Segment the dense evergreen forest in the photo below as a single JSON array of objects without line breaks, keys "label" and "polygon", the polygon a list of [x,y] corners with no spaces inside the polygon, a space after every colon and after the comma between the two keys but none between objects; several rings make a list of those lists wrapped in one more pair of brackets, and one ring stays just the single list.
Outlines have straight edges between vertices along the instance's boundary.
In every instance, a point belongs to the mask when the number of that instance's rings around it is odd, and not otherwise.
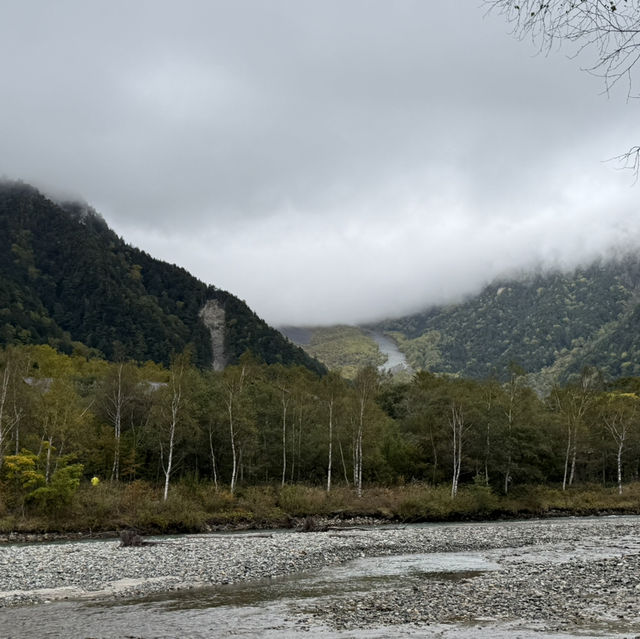
[{"label": "dense evergreen forest", "polygon": [[220,373],[195,367],[189,350],[174,356],[169,366],[66,355],[44,345],[8,347],[0,354],[0,509],[4,515],[56,511],[70,502],[79,486],[91,483],[158,486],[164,501],[184,482],[203,483],[231,495],[252,485],[285,487],[296,484],[315,485],[328,493],[347,488],[358,496],[369,486],[397,486],[417,484],[443,487],[454,503],[460,490],[469,486],[486,494],[508,495],[525,485],[544,484],[563,490],[588,482],[611,486],[622,492],[626,482],[637,481],[640,470],[640,379],[629,378],[606,384],[595,369],[587,368],[570,384],[555,387],[546,397],[539,397],[526,384],[522,372],[512,367],[504,384],[494,378],[478,381],[418,372],[410,382],[398,384],[371,367],[360,369],[352,383],[334,373],[320,377],[303,367],[268,366],[247,354]]},{"label": "dense evergreen forest", "polygon": [[32,187],[20,183],[0,182],[0,345],[48,344],[64,352],[103,356],[107,359],[123,357],[141,362],[150,360],[168,365],[171,353],[182,351],[189,343],[192,347],[194,363],[207,367],[212,361],[211,337],[199,315],[206,301],[213,300],[225,311],[224,347],[226,363],[235,363],[247,349],[263,362],[305,366],[316,372],[324,372],[325,368],[254,314],[244,302],[227,292],[205,284],[181,268],[153,258],[144,252],[128,245],[111,230],[100,216],[86,205],[53,202]]},{"label": "dense evergreen forest", "polygon": [[570,272],[554,270],[528,273],[510,279],[504,278],[490,284],[479,293],[456,304],[431,308],[420,313],[376,324],[374,328],[392,335],[415,371],[422,369],[480,379],[496,373],[504,381],[509,377],[505,372],[512,361],[547,384],[580,374],[583,365],[595,366],[610,377],[640,376],[640,261],[636,253],[626,253],[618,258],[597,262]]}]

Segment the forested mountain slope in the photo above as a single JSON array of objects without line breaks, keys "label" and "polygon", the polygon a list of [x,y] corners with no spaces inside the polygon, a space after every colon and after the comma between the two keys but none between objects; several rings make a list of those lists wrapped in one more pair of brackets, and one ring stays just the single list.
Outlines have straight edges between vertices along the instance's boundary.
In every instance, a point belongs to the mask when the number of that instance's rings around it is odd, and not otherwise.
[{"label": "forested mountain slope", "polygon": [[374,328],[392,333],[414,368],[480,378],[495,374],[503,378],[510,364],[515,363],[530,373],[541,373],[562,380],[588,365],[594,365],[611,377],[640,375],[640,261],[634,253],[619,259],[596,263],[569,273],[553,272],[530,273],[520,278],[493,282],[477,295],[457,304],[432,308],[423,312],[377,324]]},{"label": "forested mountain slope", "polygon": [[61,204],[52,201],[29,185],[3,181],[0,185],[0,345],[13,344],[48,343],[68,353],[74,348],[95,349],[108,358],[123,356],[139,361],[150,360],[167,364],[172,352],[183,350],[188,343],[193,344],[196,363],[205,367],[212,363],[211,334],[199,315],[208,300],[220,311],[225,363],[234,363],[246,349],[265,362],[303,365],[317,372],[325,370],[320,364],[255,315],[244,302],[227,292],[205,284],[181,268],[153,258],[146,253],[128,245],[112,231],[96,212],[81,203]]}]

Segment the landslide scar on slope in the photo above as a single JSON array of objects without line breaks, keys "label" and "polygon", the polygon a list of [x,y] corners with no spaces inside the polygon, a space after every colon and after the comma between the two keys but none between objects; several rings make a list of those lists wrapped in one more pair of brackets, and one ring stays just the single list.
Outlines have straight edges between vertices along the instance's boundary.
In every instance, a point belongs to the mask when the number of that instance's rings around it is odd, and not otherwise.
[{"label": "landslide scar on slope", "polygon": [[200,311],[199,315],[205,326],[210,331],[212,352],[212,368],[216,371],[222,371],[226,365],[226,356],[224,347],[225,335],[225,309],[215,300],[208,300]]}]

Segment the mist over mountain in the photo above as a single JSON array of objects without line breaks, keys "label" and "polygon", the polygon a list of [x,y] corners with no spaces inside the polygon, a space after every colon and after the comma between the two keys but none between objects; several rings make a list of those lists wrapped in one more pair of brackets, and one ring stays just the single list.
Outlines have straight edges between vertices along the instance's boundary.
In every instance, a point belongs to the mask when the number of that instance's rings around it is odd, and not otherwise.
[{"label": "mist over mountain", "polygon": [[610,378],[640,375],[640,261],[637,252],[625,252],[617,258],[595,260],[589,265],[568,271],[556,269],[521,271],[516,276],[497,279],[477,293],[452,304],[431,306],[423,311],[361,326],[355,337],[346,338],[345,327],[340,328],[341,342],[335,341],[336,331],[315,329],[307,334],[306,343],[295,338],[302,332],[288,329],[286,333],[329,365],[336,361],[342,366],[354,365],[355,361],[351,353],[356,342],[369,341],[368,347],[376,347],[368,332],[372,330],[393,337],[412,369],[480,379],[494,375],[504,380],[513,365],[531,375],[534,382],[547,385],[553,381],[565,381],[580,372],[584,366],[595,366]]},{"label": "mist over mountain", "polygon": [[264,362],[302,365],[321,373],[323,367],[259,318],[244,302],[226,291],[205,284],[180,267],[163,262],[128,244],[109,228],[103,218],[86,203],[52,201],[30,185],[3,181],[0,185],[0,344],[47,343],[65,352],[97,353],[111,359],[119,357],[168,363],[171,354],[192,345],[196,364],[218,368],[235,362],[247,349]]},{"label": "mist over mountain", "polygon": [[430,308],[423,312],[380,323],[377,328],[390,332],[395,338],[413,366],[444,373],[481,378],[495,373],[502,377],[512,363],[531,373],[541,373],[561,379],[578,372],[586,365],[596,366],[610,377],[640,375],[640,261],[637,254],[629,253],[617,259],[599,261],[568,273],[557,271],[533,272],[515,279],[501,279],[484,288],[481,293],[457,304]]}]

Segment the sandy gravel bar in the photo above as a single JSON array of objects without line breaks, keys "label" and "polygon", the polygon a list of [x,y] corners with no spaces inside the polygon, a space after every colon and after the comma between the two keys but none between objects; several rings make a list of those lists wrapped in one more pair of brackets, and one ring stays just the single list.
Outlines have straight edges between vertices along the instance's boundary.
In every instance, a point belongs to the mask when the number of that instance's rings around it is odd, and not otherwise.
[{"label": "sandy gravel bar", "polygon": [[472,621],[544,620],[556,628],[624,623],[626,628],[636,625],[640,637],[640,518],[626,517],[412,527],[378,527],[370,529],[308,533],[278,532],[271,534],[213,534],[165,538],[150,546],[121,548],[118,540],[0,545],[0,606],[21,605],[65,598],[133,597],[163,591],[265,579],[336,564],[356,558],[413,553],[483,551],[502,568],[464,579],[409,574],[402,588],[318,600],[303,615],[339,629],[394,624]]},{"label": "sandy gravel bar", "polygon": [[[427,628],[441,624],[454,624],[472,629],[503,628],[510,623],[514,638],[519,630],[527,628],[543,633],[575,633],[570,635],[640,638],[640,531],[638,520],[621,521],[538,522],[523,526],[511,538],[511,547],[483,552],[484,557],[499,564],[499,569],[475,573],[435,573],[427,575],[407,575],[399,587],[397,581],[392,588],[315,602],[308,619],[327,624],[338,630],[410,624],[420,628]],[[497,546],[504,544],[503,531],[495,529]],[[535,532],[535,541],[528,545],[527,533]],[[477,531],[472,528],[468,532],[474,535]]]}]

